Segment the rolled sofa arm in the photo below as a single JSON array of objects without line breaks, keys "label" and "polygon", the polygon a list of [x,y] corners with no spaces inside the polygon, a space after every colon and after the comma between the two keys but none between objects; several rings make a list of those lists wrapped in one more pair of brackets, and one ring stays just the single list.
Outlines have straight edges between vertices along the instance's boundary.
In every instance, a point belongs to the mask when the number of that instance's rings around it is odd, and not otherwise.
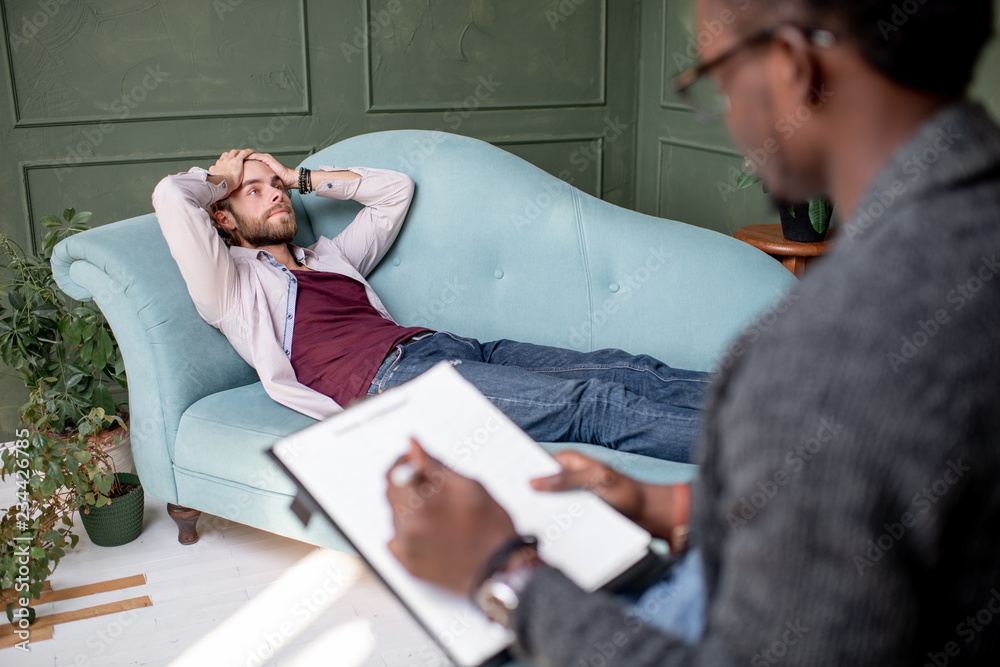
[{"label": "rolled sofa arm", "polygon": [[66,239],[55,247],[52,259],[53,274],[60,289],[77,300],[93,300],[105,315],[121,348],[128,378],[133,456],[146,493],[157,499],[177,502],[177,491],[172,472],[173,443],[182,414],[191,404],[210,394],[259,381],[255,371],[234,350],[222,334],[199,318],[152,213],[89,230]]}]

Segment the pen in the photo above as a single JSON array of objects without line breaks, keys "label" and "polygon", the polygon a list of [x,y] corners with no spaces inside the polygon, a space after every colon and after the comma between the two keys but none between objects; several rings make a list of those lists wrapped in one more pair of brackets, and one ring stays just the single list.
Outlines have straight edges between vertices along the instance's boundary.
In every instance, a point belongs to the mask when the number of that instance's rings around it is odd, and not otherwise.
[{"label": "pen", "polygon": [[416,475],[416,469],[408,463],[402,462],[395,466],[390,473],[390,480],[393,485],[399,487],[407,486],[413,479]]}]

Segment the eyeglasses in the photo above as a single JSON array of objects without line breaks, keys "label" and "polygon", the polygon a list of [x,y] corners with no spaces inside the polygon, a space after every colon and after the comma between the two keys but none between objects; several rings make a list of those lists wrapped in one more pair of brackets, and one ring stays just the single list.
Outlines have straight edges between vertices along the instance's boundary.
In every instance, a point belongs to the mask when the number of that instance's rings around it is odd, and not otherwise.
[{"label": "eyeglasses", "polygon": [[811,44],[823,48],[828,48],[836,43],[836,36],[828,30],[789,24],[781,24],[768,27],[747,36],[719,55],[708,62],[697,64],[675,76],[672,82],[676,92],[687,105],[691,107],[697,119],[704,123],[714,123],[721,119],[729,109],[729,97],[721,91],[716,83],[708,74],[743,51],[773,41],[783,27],[790,26],[800,31]]}]

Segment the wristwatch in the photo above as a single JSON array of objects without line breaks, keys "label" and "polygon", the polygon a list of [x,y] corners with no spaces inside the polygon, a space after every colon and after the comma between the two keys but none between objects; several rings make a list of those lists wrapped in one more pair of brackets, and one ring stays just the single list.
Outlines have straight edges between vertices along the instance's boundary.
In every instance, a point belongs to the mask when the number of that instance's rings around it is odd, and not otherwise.
[{"label": "wristwatch", "polygon": [[496,577],[490,577],[478,589],[474,598],[477,605],[489,619],[503,626],[508,629],[512,629],[512,617],[519,604],[519,593],[511,584]]},{"label": "wristwatch", "polygon": [[529,536],[517,536],[502,547],[488,563],[486,576],[473,593],[473,600],[489,619],[509,629],[513,629],[513,612],[518,608],[520,595],[537,568],[542,563],[537,553],[537,540]]}]

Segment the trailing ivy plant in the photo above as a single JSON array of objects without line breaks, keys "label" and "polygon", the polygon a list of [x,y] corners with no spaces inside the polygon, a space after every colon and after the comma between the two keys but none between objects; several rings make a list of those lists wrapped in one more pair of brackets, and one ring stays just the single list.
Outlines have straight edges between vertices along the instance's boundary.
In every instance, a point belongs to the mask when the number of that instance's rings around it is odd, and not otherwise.
[{"label": "trailing ivy plant", "polygon": [[121,420],[112,391],[126,388],[124,364],[108,324],[95,304],[75,302],[59,290],[53,278],[50,262],[53,249],[60,240],[89,228],[90,213],[66,209],[61,218],[47,215],[40,221],[47,229],[39,256],[28,253],[6,236],[0,235],[0,289],[6,290],[6,302],[0,315],[0,360],[25,382],[30,398],[20,411],[21,424],[14,447],[0,454],[0,480],[12,476],[17,484],[17,501],[0,518],[0,589],[13,589],[15,600],[4,600],[9,620],[24,614],[29,622],[35,618],[29,602],[40,598],[43,584],[68,549],[76,545],[79,538],[73,532],[73,513],[86,504],[106,505],[115,477],[108,469],[109,459],[91,436]]},{"label": "trailing ivy plant", "polygon": [[91,436],[114,423],[123,424],[120,417],[105,414],[103,408],[95,408],[79,423],[77,432],[69,437],[56,434],[58,415],[47,408],[46,386],[43,381],[31,394],[20,415],[23,428],[17,431],[13,449],[5,449],[0,456],[0,478],[12,477],[16,484],[16,500],[0,518],[0,589],[12,591],[13,595],[4,600],[6,614],[11,623],[24,618],[30,625],[36,616],[30,601],[40,599],[44,584],[68,549],[76,546],[80,537],[73,533],[73,513],[87,505],[104,506],[114,494],[116,479],[112,461]]}]

